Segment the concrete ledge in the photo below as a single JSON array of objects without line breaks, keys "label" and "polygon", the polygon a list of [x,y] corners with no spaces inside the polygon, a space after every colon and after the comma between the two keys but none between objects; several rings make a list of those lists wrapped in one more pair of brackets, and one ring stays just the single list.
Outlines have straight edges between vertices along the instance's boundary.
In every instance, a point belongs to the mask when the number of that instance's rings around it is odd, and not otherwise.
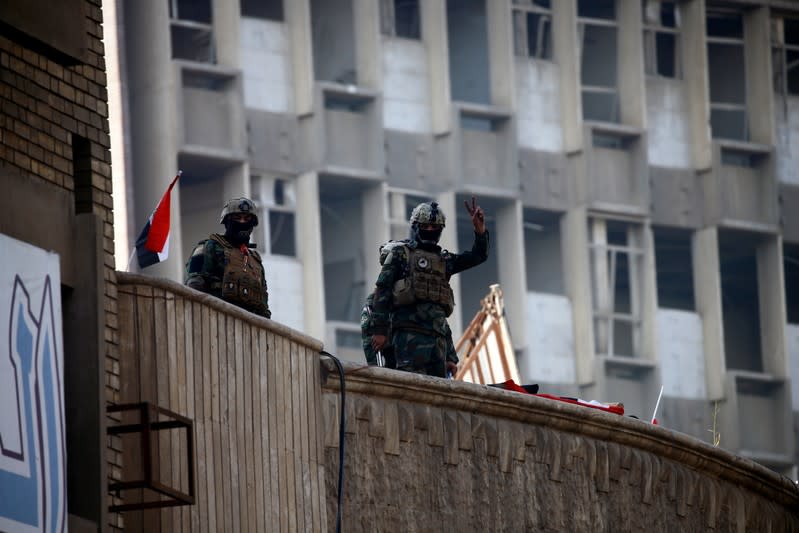
[{"label": "concrete ledge", "polygon": [[[346,392],[391,402],[412,402],[442,409],[498,418],[586,437],[637,449],[677,463],[695,471],[759,494],[770,501],[788,507],[795,512],[799,507],[799,490],[791,480],[750,460],[713,446],[687,435],[631,418],[607,413],[566,403],[489,387],[345,362]],[[323,358],[322,363],[328,371],[323,385],[324,393],[335,393],[340,388],[336,370],[330,361]]]},{"label": "concrete ledge", "polygon": [[119,292],[126,292],[126,288],[138,285],[156,288],[171,292],[187,299],[207,305],[216,310],[236,317],[317,351],[323,350],[323,342],[275,321],[261,317],[211,295],[195,290],[167,279],[117,271],[116,273]]}]

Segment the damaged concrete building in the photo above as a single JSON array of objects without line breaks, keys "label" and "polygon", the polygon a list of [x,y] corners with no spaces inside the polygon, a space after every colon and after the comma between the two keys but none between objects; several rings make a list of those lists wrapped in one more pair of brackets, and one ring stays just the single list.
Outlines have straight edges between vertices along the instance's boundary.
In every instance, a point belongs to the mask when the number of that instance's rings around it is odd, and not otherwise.
[{"label": "damaged concrete building", "polygon": [[145,272],[179,281],[192,246],[216,229],[224,199],[246,194],[260,205],[257,245],[265,257],[274,319],[324,341],[327,350],[349,360],[362,360],[358,317],[377,273],[379,243],[407,237],[409,210],[421,200],[436,198],[449,217],[442,244],[453,251],[469,247],[473,234],[461,202],[475,195],[487,213],[492,246],[488,262],[453,279],[457,307],[451,321],[456,338],[477,310],[490,284],[499,282],[522,380],[551,393],[624,403],[629,414],[650,418],[662,385],[659,424],[719,445],[795,478],[799,364],[799,5],[791,1],[513,0],[117,0],[129,201],[128,237],[131,242],[177,170],[182,169],[168,261]]}]

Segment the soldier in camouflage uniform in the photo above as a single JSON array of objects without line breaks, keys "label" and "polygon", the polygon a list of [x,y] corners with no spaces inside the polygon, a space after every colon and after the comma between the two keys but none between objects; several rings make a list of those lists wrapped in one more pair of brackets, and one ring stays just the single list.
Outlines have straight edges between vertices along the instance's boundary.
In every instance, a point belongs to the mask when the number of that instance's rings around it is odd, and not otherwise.
[{"label": "soldier in camouflage uniform", "polygon": [[228,201],[223,209],[219,222],[225,226],[225,234],[212,234],[208,239],[198,243],[187,263],[186,270],[185,284],[190,287],[210,294],[264,317],[271,318],[271,312],[268,305],[268,294],[263,265],[260,255],[253,249],[255,245],[249,243],[252,230],[258,223],[255,203],[246,198],[237,198]]},{"label": "soldier in camouflage uniform", "polygon": [[375,286],[371,325],[371,348],[376,351],[392,348],[398,369],[442,377],[456,372],[458,360],[447,319],[454,309],[454,296],[448,282],[451,276],[487,260],[489,239],[485,226],[484,213],[472,197],[472,203],[464,202],[473,224],[475,237],[472,249],[460,254],[454,254],[440,248],[438,243],[445,224],[445,216],[436,202],[425,202],[414,208],[411,217],[411,238],[405,241],[391,241],[382,248],[387,253]]}]

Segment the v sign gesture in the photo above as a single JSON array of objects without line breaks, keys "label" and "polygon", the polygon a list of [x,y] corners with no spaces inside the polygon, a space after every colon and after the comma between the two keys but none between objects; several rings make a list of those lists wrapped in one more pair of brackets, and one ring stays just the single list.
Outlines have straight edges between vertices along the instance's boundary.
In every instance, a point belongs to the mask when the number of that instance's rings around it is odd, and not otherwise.
[{"label": "v sign gesture", "polygon": [[484,213],[481,207],[476,204],[476,199],[472,195],[471,206],[467,200],[464,200],[464,204],[469,215],[471,217],[475,232],[480,235],[484,234],[486,230]]}]

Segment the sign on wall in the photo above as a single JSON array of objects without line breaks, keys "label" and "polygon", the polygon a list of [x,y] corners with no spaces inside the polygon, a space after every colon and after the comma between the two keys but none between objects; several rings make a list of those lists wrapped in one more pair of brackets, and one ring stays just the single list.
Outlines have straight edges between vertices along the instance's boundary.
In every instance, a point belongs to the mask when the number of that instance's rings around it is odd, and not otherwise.
[{"label": "sign on wall", "polygon": [[0,344],[0,463],[0,531],[15,532],[41,531],[62,532],[67,530],[63,358],[59,255],[0,234]]}]

